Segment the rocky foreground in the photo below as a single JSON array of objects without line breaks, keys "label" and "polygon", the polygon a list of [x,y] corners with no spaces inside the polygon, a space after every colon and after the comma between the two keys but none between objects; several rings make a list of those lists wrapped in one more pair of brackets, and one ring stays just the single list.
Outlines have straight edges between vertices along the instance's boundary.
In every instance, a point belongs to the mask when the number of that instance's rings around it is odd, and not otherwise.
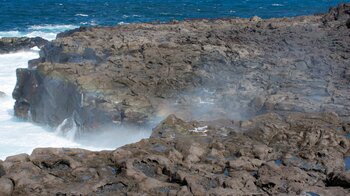
[{"label": "rocky foreground", "polygon": [[143,140],[137,143],[124,146],[114,151],[91,152],[83,149],[37,149],[29,156],[25,154],[8,157],[4,162],[0,162],[0,195],[135,195],[256,195],[350,195],[350,171],[345,171],[344,158],[350,155],[350,139],[345,135],[350,133],[350,124],[344,122],[334,113],[315,114],[311,113],[293,113],[283,116],[271,113],[246,121],[219,120],[208,122],[185,122],[173,115],[167,118],[154,129],[151,138]]},{"label": "rocky foreground", "polygon": [[142,125],[155,122],[160,118],[168,117],[154,128],[151,138],[110,151],[92,152],[80,149],[36,149],[30,156],[25,154],[13,156],[0,163],[0,195],[140,195],[144,194],[155,195],[350,195],[350,166],[345,164],[350,155],[350,5],[343,4],[323,15],[263,20],[257,17],[249,19],[201,20],[177,22],[166,24],[133,24],[124,26],[83,28],[60,34],[57,39],[45,45],[40,52],[40,58],[29,62],[29,68],[17,70],[18,81],[12,96],[16,99],[15,114],[23,119],[30,117],[36,122],[56,126],[66,119],[75,124],[83,131],[97,131],[102,125],[117,126],[124,124]]}]

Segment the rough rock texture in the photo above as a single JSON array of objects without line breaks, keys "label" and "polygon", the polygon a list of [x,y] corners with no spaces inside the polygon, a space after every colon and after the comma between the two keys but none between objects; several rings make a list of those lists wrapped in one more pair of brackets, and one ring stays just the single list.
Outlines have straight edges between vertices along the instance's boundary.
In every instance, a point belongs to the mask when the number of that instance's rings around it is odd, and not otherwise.
[{"label": "rough rock texture", "polygon": [[58,35],[57,39],[45,46],[40,53],[42,57],[30,63],[30,68],[17,70],[18,82],[14,93],[16,114],[25,118],[30,110],[33,121],[56,126],[67,118],[73,118],[79,127],[93,127],[106,123],[125,123],[142,124],[173,113],[185,119],[199,119],[206,120],[219,117],[229,117],[237,119],[244,119],[271,111],[278,112],[292,111],[309,112],[335,112],[342,118],[349,118],[350,111],[350,83],[350,39],[348,26],[350,6],[345,4],[331,10],[325,15],[263,20],[256,18],[251,19],[203,20],[176,22],[165,24],[134,24],[110,27],[81,28]]},{"label": "rough rock texture", "polygon": [[110,123],[118,124],[125,123],[142,124],[174,112],[154,128],[151,137],[134,144],[127,145],[113,151],[92,152],[80,149],[35,149],[31,155],[23,154],[10,157],[0,163],[0,194],[7,195],[221,195],[350,195],[350,166],[343,160],[350,160],[350,85],[350,39],[348,26],[350,6],[345,4],[333,9],[326,15],[264,20],[256,17],[249,20],[244,19],[187,21],[168,24],[136,24],[115,27],[83,28],[64,33],[42,49],[40,59],[31,62],[29,68],[17,70],[18,81],[12,96],[16,99],[15,114],[26,119],[30,113],[34,121],[55,126],[67,118],[81,127],[89,128]]},{"label": "rough rock texture", "polygon": [[32,48],[36,46],[40,48],[44,46],[44,45],[48,43],[48,41],[40,37],[31,38],[23,37],[3,37],[5,38],[0,38],[0,54],[12,52],[15,52],[21,50],[27,50]]},{"label": "rough rock texture", "polygon": [[344,136],[350,132],[350,124],[344,122],[334,113],[292,113],[282,116],[273,113],[269,113],[247,121],[218,120],[207,122],[185,122],[173,115],[169,116],[154,129],[151,138],[125,146],[114,151],[92,152],[80,149],[36,149],[30,156],[25,154],[8,157],[4,162],[0,162],[0,192],[4,195],[124,195],[138,195],[142,194],[153,195],[275,195],[307,195],[312,193],[320,195],[350,195],[350,171],[345,171],[343,158],[350,155],[350,139]]}]

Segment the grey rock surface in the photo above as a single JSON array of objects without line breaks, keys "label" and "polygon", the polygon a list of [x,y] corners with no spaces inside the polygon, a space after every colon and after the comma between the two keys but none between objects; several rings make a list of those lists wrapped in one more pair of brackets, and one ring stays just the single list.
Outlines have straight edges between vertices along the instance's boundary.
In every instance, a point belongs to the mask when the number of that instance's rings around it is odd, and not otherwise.
[{"label": "grey rock surface", "polygon": [[350,91],[349,87],[350,75],[349,31],[345,22],[350,18],[348,5],[341,5],[324,15],[264,20],[235,19],[199,20],[187,21],[164,24],[134,24],[111,27],[103,27],[81,28],[58,35],[56,39],[42,48],[39,59],[32,61],[28,70],[18,70],[18,82],[14,93],[17,115],[24,118],[30,110],[34,121],[55,126],[67,118],[74,118],[79,127],[91,128],[107,123],[118,125],[124,123],[143,124],[158,120],[170,114],[174,114],[185,119],[193,119],[204,120],[228,117],[238,119],[245,119],[271,111],[278,112],[294,111],[307,112],[336,112],[341,118],[349,118],[350,102]]},{"label": "grey rock surface", "polygon": [[40,37],[31,38],[25,37],[3,37],[5,38],[0,38],[0,54],[8,53],[23,50],[28,50],[36,46],[39,48],[42,48],[46,43],[47,45],[48,41]]},{"label": "grey rock surface", "polygon": [[9,195],[137,195],[142,194],[153,195],[306,195],[311,192],[320,195],[350,195],[350,178],[344,164],[344,157],[350,155],[350,139],[344,136],[349,133],[350,123],[343,121],[334,113],[292,113],[282,116],[275,113],[270,113],[245,121],[222,120],[208,121],[196,121],[186,122],[173,115],[169,116],[154,129],[151,137],[136,143],[127,145],[113,151],[93,152],[81,149],[69,149],[45,148],[35,149],[31,155],[22,154],[10,157],[0,163],[0,192]]},{"label": "grey rock surface", "polygon": [[350,195],[350,176],[344,160],[350,156],[349,84],[350,80],[349,61],[350,38],[347,24],[350,17],[348,4],[342,4],[324,15],[264,20],[258,19],[197,20],[160,24],[135,24],[112,27],[82,28],[60,34],[56,40],[46,45],[41,51],[40,59],[32,61],[29,68],[17,70],[18,81],[12,96],[16,99],[15,111],[18,117],[27,118],[29,110],[33,121],[55,126],[68,118],[82,128],[93,129],[104,124],[143,124],[168,116],[153,129],[151,137],[112,151],[93,152],[81,149],[69,149],[45,148],[35,149],[31,155],[22,154],[10,157],[0,163],[0,190],[6,195],[242,195]]}]

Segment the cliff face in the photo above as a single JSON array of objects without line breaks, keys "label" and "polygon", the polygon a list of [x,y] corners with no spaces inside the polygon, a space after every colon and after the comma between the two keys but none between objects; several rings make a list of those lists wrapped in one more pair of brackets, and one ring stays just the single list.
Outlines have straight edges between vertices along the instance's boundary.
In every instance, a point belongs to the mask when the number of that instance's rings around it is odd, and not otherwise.
[{"label": "cliff face", "polygon": [[[133,24],[124,26],[83,28],[64,33],[41,50],[40,59],[31,61],[29,70],[18,70],[18,83],[14,93],[16,113],[23,118],[30,111],[33,120],[55,126],[65,119],[73,116],[77,124],[82,127],[94,127],[104,123],[123,123],[142,124],[173,113],[188,119],[208,119],[226,117],[242,119],[270,111],[282,112],[289,111],[311,112],[326,111],[333,111],[345,118],[349,117],[349,105],[350,91],[348,83],[350,79],[349,60],[349,47],[350,39],[347,24],[349,17],[347,4],[325,15],[278,19],[262,20],[256,17],[251,19],[203,20],[188,21],[165,24]],[[23,72],[31,72],[30,77],[21,78]],[[29,90],[23,86],[37,83]]]},{"label": "cliff face", "polygon": [[184,121],[174,115],[169,116],[154,128],[151,138],[110,151],[92,152],[80,149],[36,149],[30,156],[25,154],[9,157],[4,161],[0,161],[0,195],[123,195],[127,194],[174,195],[350,195],[350,139],[349,98],[350,66],[349,5],[341,5],[324,15],[292,18],[263,20],[256,17],[249,19],[187,21],[169,24],[134,24],[125,26],[84,28],[64,33],[42,49],[40,59],[30,61],[30,68],[17,70],[18,81],[13,95],[16,100],[15,114],[26,119],[30,113],[33,120],[55,126],[67,118],[81,127],[91,128],[105,124],[142,124],[173,112],[182,118],[215,119],[220,117],[231,118],[251,118],[243,121],[238,120]]}]

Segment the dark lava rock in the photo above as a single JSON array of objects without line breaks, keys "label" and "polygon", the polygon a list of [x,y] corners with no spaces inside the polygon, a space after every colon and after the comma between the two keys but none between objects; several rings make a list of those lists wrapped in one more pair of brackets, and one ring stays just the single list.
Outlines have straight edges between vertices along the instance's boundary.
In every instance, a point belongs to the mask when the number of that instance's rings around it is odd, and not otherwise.
[{"label": "dark lava rock", "polygon": [[331,20],[343,20],[349,18],[350,18],[350,4],[341,4],[338,6],[330,9],[328,15],[327,13],[324,17],[325,20],[333,21]]},{"label": "dark lava rock", "polygon": [[0,38],[0,54],[12,52],[15,52],[21,50],[27,50],[36,46],[40,48],[42,48],[46,43],[47,45],[48,41],[40,37],[31,38],[23,37],[3,37],[5,38]]},{"label": "dark lava rock", "polygon": [[2,162],[0,162],[0,178],[5,175],[5,173],[4,169],[2,165]]},{"label": "dark lava rock", "polygon": [[[262,20],[255,19],[195,20],[164,24],[134,24],[112,27],[85,27],[61,34],[57,39],[44,46],[40,52],[40,59],[29,62],[33,78],[20,74],[14,93],[19,116],[25,116],[25,111],[30,111],[34,121],[55,126],[68,118],[74,118],[79,127],[89,128],[99,126],[106,123],[114,125],[127,124],[143,124],[156,122],[171,113],[186,119],[208,120],[222,118],[246,119],[269,112],[283,113],[292,111],[305,112],[335,112],[343,119],[350,119],[350,107],[349,102],[350,94],[348,72],[350,61],[350,39],[346,25],[349,11],[349,4],[343,4],[324,15]],[[37,84],[28,89],[26,93],[21,92],[27,84]]]},{"label": "dark lava rock", "polygon": [[28,112],[30,108],[30,104],[29,103],[33,97],[35,92],[33,89],[38,85],[38,84],[37,80],[33,77],[34,72],[30,70],[21,68],[20,68],[16,70],[17,79],[17,83],[21,85],[16,85],[16,86],[12,94],[13,98],[17,100],[16,101],[14,108],[15,116],[19,117],[23,119],[27,119],[28,117]]},{"label": "dark lava rock", "polygon": [[[281,116],[273,113],[269,113],[246,121],[242,121],[236,125],[221,124],[211,121],[196,121],[186,122],[172,115],[160,123],[153,131],[152,137],[133,144],[130,144],[113,151],[92,152],[80,149],[65,149],[48,148],[35,149],[30,156],[24,154],[10,157],[0,164],[0,192],[6,190],[8,195],[128,195],[146,194],[151,195],[292,195],[349,195],[349,172],[345,171],[343,158],[349,154],[350,146],[350,140],[342,136],[336,128],[345,123],[333,113],[291,113]],[[293,159],[297,161],[287,161]]]},{"label": "dark lava rock", "polygon": [[69,149],[45,148],[35,149],[31,155],[17,155],[1,161],[0,194],[9,195],[233,195],[349,195],[349,178],[344,161],[350,154],[350,140],[346,136],[350,129],[350,90],[348,74],[350,39],[346,21],[348,17],[349,6],[345,4],[333,9],[325,15],[263,20],[257,19],[199,20],[162,24],[135,24],[112,27],[82,28],[62,34],[55,40],[44,46],[40,53],[40,59],[31,61],[31,68],[17,70],[18,81],[12,96],[16,99],[15,112],[18,116],[26,117],[30,111],[33,121],[56,126],[67,118],[67,127],[74,122],[81,128],[93,128],[106,124],[120,125],[124,123],[141,124],[166,118],[154,128],[151,137],[112,151],[93,152],[80,149]]},{"label": "dark lava rock", "polygon": [[346,171],[348,172],[339,172],[331,173],[327,176],[327,180],[326,181],[327,186],[338,186],[346,188],[350,188],[350,172]]}]

